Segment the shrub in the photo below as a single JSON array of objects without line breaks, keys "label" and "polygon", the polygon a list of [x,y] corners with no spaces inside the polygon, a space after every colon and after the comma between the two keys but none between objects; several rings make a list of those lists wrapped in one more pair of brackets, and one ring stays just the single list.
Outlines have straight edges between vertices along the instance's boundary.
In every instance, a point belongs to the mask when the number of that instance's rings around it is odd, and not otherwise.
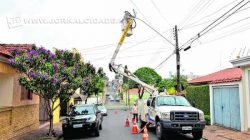
[{"label": "shrub", "polygon": [[200,86],[188,86],[186,91],[187,91],[186,97],[189,101],[190,103],[194,103],[196,108],[197,108],[201,109],[204,113],[205,114],[210,115],[210,107],[209,90],[209,86],[207,85],[204,85]]},{"label": "shrub", "polygon": [[205,120],[207,125],[210,125],[210,115],[205,115]]}]

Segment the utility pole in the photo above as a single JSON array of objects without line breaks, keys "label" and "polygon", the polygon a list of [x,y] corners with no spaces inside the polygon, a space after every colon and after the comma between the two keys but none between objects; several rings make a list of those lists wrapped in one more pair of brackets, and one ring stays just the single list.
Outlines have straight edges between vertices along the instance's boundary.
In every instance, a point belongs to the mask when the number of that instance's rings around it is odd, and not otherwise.
[{"label": "utility pole", "polygon": [[182,90],[180,79],[180,55],[179,51],[178,38],[178,31],[177,26],[176,24],[174,30],[175,34],[175,38],[176,44],[175,43],[176,48],[175,46],[176,56],[176,61],[177,75],[177,91],[179,94]]}]

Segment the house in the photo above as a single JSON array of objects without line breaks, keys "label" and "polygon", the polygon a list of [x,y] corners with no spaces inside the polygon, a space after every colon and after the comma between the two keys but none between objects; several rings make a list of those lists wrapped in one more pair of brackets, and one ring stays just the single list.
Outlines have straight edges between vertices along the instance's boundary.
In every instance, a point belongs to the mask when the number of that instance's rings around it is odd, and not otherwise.
[{"label": "house", "polygon": [[9,139],[13,137],[17,136],[30,131],[36,128],[38,128],[39,124],[39,97],[27,90],[23,87],[19,85],[18,79],[20,74],[12,67],[8,64],[8,60],[11,56],[9,51],[16,49],[16,48],[21,49],[28,49],[32,47],[32,44],[0,44],[0,139]]},{"label": "house", "polygon": [[241,69],[237,67],[235,68],[230,68],[222,70],[219,71],[211,74],[194,79],[188,82],[189,84],[194,85],[203,85],[208,84],[209,86],[210,105],[211,125],[216,124],[225,127],[241,131],[247,131],[250,126],[247,122],[247,118],[249,117],[246,112],[250,112],[248,108],[245,104],[250,101],[246,100],[247,93],[243,91],[243,82],[242,77],[243,73]]},{"label": "house", "polygon": [[242,75],[242,85],[241,92],[243,93],[242,96],[242,100],[244,100],[245,101],[241,104],[246,108],[243,109],[246,109],[242,111],[244,111],[244,117],[243,117],[245,124],[244,124],[246,129],[249,129],[250,127],[250,56],[246,56],[244,57],[235,59],[235,60],[230,61],[233,65],[235,67],[239,67],[241,69]]}]

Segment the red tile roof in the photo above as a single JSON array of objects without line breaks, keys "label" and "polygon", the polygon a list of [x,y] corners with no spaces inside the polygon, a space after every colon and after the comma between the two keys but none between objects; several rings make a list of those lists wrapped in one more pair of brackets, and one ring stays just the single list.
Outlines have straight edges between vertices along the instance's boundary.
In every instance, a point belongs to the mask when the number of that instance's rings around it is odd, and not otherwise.
[{"label": "red tile roof", "polygon": [[225,83],[229,82],[240,81],[242,76],[242,72],[240,68],[227,68],[229,69],[225,69],[211,74],[194,79],[188,82],[190,84],[198,84],[215,83]]},{"label": "red tile roof", "polygon": [[0,54],[5,54],[3,55],[11,56],[11,51],[16,49],[20,49],[22,50],[26,49],[24,50],[31,49],[34,44],[0,44]]}]

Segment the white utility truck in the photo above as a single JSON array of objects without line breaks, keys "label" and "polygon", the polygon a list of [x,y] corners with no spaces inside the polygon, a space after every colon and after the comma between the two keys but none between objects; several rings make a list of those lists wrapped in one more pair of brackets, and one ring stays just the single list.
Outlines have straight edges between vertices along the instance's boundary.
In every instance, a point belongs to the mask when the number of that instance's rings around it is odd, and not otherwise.
[{"label": "white utility truck", "polygon": [[[130,33],[131,35],[131,30],[134,17],[130,14],[125,12],[124,21],[127,23],[123,30],[123,34],[113,55],[109,64],[109,69],[122,77],[126,77],[134,81],[147,90],[151,95],[150,99],[145,100],[139,99],[138,102],[138,107],[139,125],[142,129],[146,124],[156,127],[156,134],[159,140],[163,140],[165,135],[168,136],[171,132],[192,133],[194,139],[198,139],[202,138],[203,130],[205,127],[204,113],[200,110],[196,108],[192,107],[185,97],[179,96],[162,94],[162,93],[158,94],[157,90],[152,86],[147,84],[142,81],[127,69],[127,66],[124,67],[120,64],[115,64],[115,59],[123,42],[125,37]],[[120,87],[122,83],[119,83]],[[142,91],[144,92],[144,90],[139,90]]]}]

